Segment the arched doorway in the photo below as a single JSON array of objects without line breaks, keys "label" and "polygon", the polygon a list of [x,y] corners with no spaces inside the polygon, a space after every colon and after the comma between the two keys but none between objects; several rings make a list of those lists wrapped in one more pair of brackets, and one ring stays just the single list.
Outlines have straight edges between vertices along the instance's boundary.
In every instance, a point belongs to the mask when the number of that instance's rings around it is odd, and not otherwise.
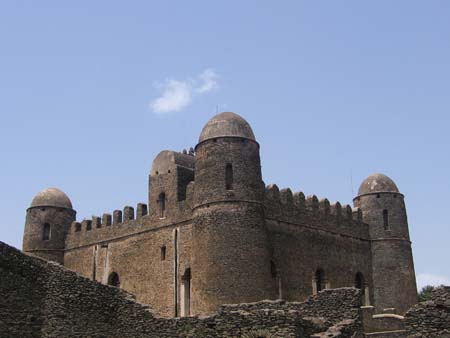
[{"label": "arched doorway", "polygon": [[362,304],[367,306],[370,305],[369,290],[368,284],[365,280],[364,276],[361,272],[357,272],[355,276],[355,280],[354,285],[357,288],[361,290],[361,292]]},{"label": "arched doorway", "polygon": [[120,282],[119,275],[115,272],[111,272],[108,278],[108,285],[114,286],[116,287],[120,287]]},{"label": "arched doorway", "polygon": [[319,292],[325,289],[325,281],[324,274],[325,276],[323,269],[319,269],[321,268],[317,269],[315,274],[316,288],[317,292]]},{"label": "arched doorway", "polygon": [[322,268],[318,268],[314,273],[313,271],[312,282],[312,290],[313,290],[312,294],[315,295],[319,292],[329,287],[325,278],[325,273],[323,269]]}]

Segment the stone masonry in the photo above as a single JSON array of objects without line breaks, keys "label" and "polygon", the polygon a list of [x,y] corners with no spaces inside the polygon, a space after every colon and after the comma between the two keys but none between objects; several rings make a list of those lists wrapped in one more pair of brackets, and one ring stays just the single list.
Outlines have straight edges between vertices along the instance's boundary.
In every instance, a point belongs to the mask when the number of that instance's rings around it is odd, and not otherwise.
[{"label": "stone masonry", "polygon": [[382,313],[387,308],[394,308],[401,315],[417,302],[416,284],[404,197],[390,177],[376,173],[363,181],[354,202],[354,207],[303,193],[264,184],[261,170],[260,147],[250,125],[239,115],[226,112],[213,117],[203,128],[195,148],[180,152],[164,150],[155,157],[150,171],[148,201],[83,219],[77,219],[76,211],[67,195],[55,188],[46,189],[35,196],[26,214],[23,248],[25,253],[58,263],[96,282],[117,286],[133,295],[139,303],[150,305],[156,315],[168,318],[211,315],[226,303],[251,303],[267,299],[300,302],[326,289],[353,287],[361,289],[363,305],[373,305],[376,313]]}]

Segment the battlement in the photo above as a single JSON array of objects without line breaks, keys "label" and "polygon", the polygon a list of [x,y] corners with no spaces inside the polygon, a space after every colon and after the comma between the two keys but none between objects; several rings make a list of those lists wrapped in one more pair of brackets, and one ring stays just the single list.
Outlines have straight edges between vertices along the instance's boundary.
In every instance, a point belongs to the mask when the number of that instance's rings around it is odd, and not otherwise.
[{"label": "battlement", "polygon": [[66,249],[70,249],[113,239],[113,238],[125,236],[140,232],[144,230],[181,222],[189,220],[191,216],[191,206],[193,194],[194,182],[190,182],[187,189],[191,198],[176,203],[177,209],[171,212],[177,217],[159,217],[155,212],[151,213],[146,203],[138,203],[135,208],[128,205],[121,210],[117,209],[110,213],[105,213],[101,216],[92,216],[90,219],[86,218],[81,221],[75,221],[71,224],[66,237]]},{"label": "battlement", "polygon": [[265,200],[266,218],[295,225],[313,227],[322,230],[349,236],[369,239],[368,225],[363,223],[362,214],[359,208],[352,209],[351,205],[345,204],[343,205],[339,202],[330,203],[327,198],[323,198],[319,199],[316,195],[310,195],[306,197],[303,192],[292,193],[291,189],[287,188],[280,190],[276,184],[271,184],[266,187],[265,192]]}]

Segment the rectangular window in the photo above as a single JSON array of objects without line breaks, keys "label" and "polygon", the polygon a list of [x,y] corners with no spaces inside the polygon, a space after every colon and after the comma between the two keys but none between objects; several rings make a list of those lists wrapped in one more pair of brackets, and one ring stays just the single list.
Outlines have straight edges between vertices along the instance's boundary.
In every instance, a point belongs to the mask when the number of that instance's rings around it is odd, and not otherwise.
[{"label": "rectangular window", "polygon": [[162,246],[161,249],[161,259],[162,261],[166,259],[166,246]]},{"label": "rectangular window", "polygon": [[233,190],[233,168],[231,163],[228,163],[226,166],[225,178],[226,184],[226,190]]},{"label": "rectangular window", "polygon": [[383,217],[384,229],[387,230],[389,229],[389,219],[388,210],[383,210]]}]

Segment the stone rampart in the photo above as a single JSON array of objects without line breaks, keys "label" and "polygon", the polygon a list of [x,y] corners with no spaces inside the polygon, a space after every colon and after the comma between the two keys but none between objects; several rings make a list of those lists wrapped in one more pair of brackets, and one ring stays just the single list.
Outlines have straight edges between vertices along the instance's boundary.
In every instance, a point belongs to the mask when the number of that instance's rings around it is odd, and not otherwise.
[{"label": "stone rampart", "polygon": [[265,198],[266,218],[309,228],[350,237],[355,237],[364,240],[369,240],[369,226],[363,222],[360,210],[356,209],[354,210],[348,205],[342,205],[338,202],[332,204],[325,198],[319,200],[317,196],[313,195],[307,197],[301,192],[292,193],[291,189],[283,189],[280,191],[277,185],[273,184],[266,187]]},{"label": "stone rampart", "polygon": [[176,217],[160,219],[149,214],[148,205],[140,202],[137,206],[136,213],[134,208],[130,206],[126,206],[123,210],[115,210],[112,215],[108,213],[103,214],[102,217],[92,215],[92,219],[84,219],[83,221],[72,222],[69,230],[66,236],[65,245],[66,250],[99,243],[103,241],[110,241],[115,239],[137,234],[141,232],[167,226],[184,223],[191,220],[192,216],[191,207],[186,203],[188,202],[184,200],[177,203]]},{"label": "stone rampart", "polygon": [[408,338],[438,338],[450,338],[450,286],[444,286],[434,289],[432,292],[431,300],[419,303],[411,308],[405,315],[405,321]]},{"label": "stone rampart", "polygon": [[325,332],[332,325],[333,335],[327,337],[360,337],[360,320],[358,312],[360,294],[356,289],[350,288],[324,291],[302,303],[273,302],[267,301],[258,303],[222,306],[216,314],[206,318],[190,317],[186,318],[166,319],[156,317],[148,307],[134,301],[133,297],[121,289],[96,283],[62,267],[58,264],[26,255],[18,250],[0,242],[0,337],[56,337],[91,338],[150,337],[240,337],[244,334],[260,330],[273,333],[277,337],[322,337],[326,336]]}]

